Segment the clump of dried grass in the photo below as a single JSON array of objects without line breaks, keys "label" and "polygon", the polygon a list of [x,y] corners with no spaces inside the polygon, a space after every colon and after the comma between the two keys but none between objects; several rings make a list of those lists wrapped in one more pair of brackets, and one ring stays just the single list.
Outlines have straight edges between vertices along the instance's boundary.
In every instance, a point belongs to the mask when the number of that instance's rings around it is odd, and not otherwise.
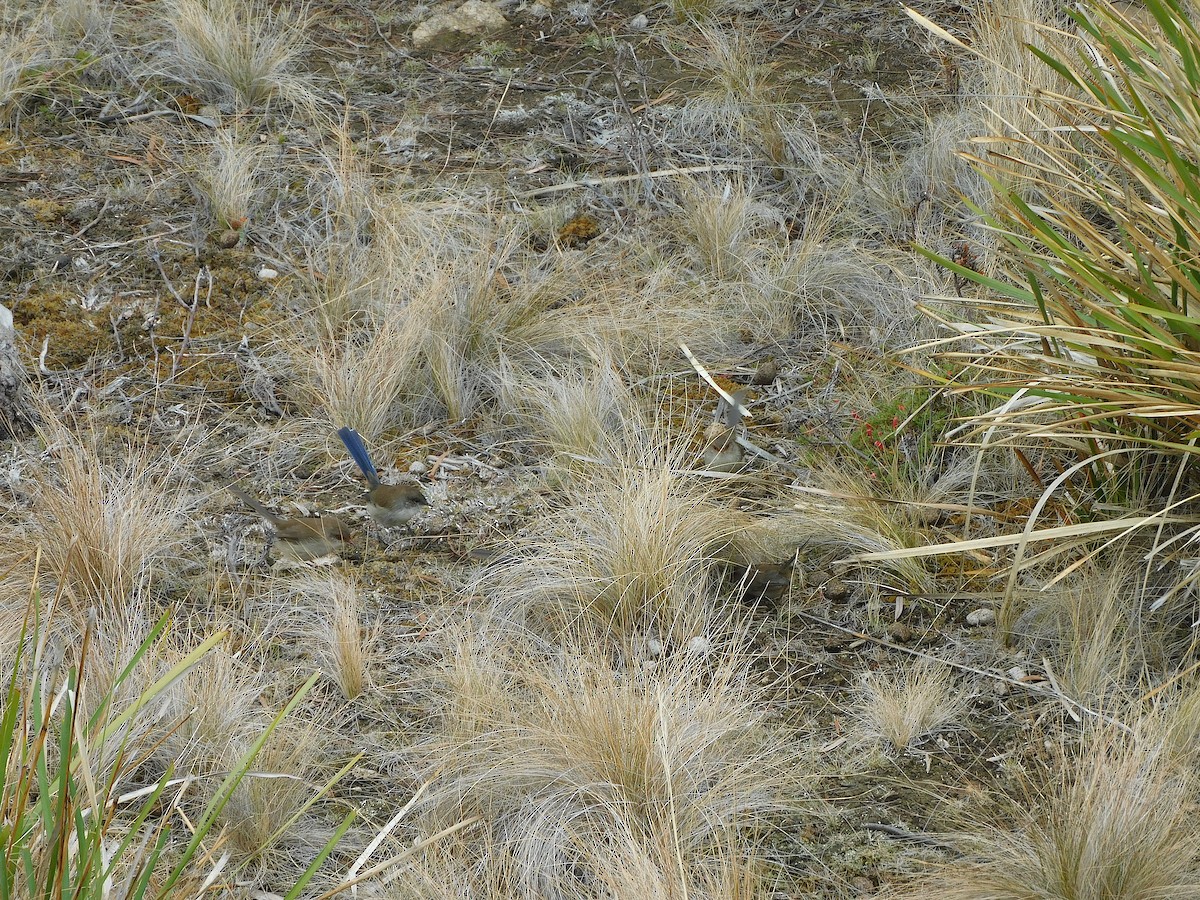
[{"label": "clump of dried grass", "polygon": [[868,672],[861,678],[854,713],[865,737],[885,741],[894,749],[902,751],[951,724],[965,711],[967,704],[962,685],[956,680],[949,666],[929,661],[922,660],[893,672]]},{"label": "clump of dried grass", "polygon": [[648,634],[685,643],[727,618],[718,605],[714,567],[718,560],[726,558],[751,519],[720,501],[713,482],[690,475],[679,464],[690,465],[688,442],[681,441],[664,449],[655,440],[653,429],[638,432],[636,426],[606,436],[604,455],[593,464],[582,467],[563,487],[562,503],[533,529],[511,558],[484,573],[485,585],[515,618],[531,623],[540,622],[555,630],[587,622],[625,638]]},{"label": "clump of dried grass", "polygon": [[253,216],[261,207],[265,192],[264,177],[267,165],[264,146],[256,141],[247,140],[232,131],[219,130],[212,132],[212,141],[205,152],[195,154],[193,181],[196,192],[205,200],[210,214],[220,228],[240,231],[250,223]]},{"label": "clump of dried grass", "polygon": [[1196,897],[1200,836],[1195,814],[1195,773],[1163,749],[1161,734],[1134,735],[1107,726],[1085,736],[1083,749],[1076,755],[1065,755],[1045,787],[1020,800],[1018,828],[1006,832],[987,827],[964,841],[972,849],[967,861],[943,868],[931,883],[927,877],[905,897],[937,896],[957,900],[987,897],[996,900],[1059,900],[1140,900]]},{"label": "clump of dried grass", "polygon": [[806,801],[804,743],[767,724],[761,699],[746,679],[745,657],[734,647],[712,664],[683,652],[641,670],[622,670],[585,635],[557,652],[491,621],[475,630],[459,632],[449,647],[440,678],[446,729],[415,756],[434,774],[422,827],[429,832],[465,816],[478,816],[480,836],[469,845],[495,848],[486,857],[474,854],[462,863],[482,881],[501,882],[503,896],[543,896],[552,890],[592,897],[588,883],[642,891],[658,883],[669,897],[711,889],[714,882],[741,882],[765,849],[754,836]]},{"label": "clump of dried grass", "polygon": [[303,58],[308,48],[308,11],[290,4],[278,9],[260,0],[169,0],[161,6],[161,23],[167,37],[159,47],[159,55],[164,72],[181,83],[216,100],[232,103],[238,111],[261,106],[275,96],[290,104],[314,111],[322,106],[311,75],[302,71]]},{"label": "clump of dried grass", "polygon": [[146,442],[123,441],[119,447],[105,448],[95,433],[76,433],[45,409],[38,430],[54,463],[41,482],[35,513],[35,527],[23,540],[28,551],[40,548],[47,564],[44,569],[54,574],[80,607],[95,605],[119,609],[152,580],[166,577],[180,561],[179,549],[189,541],[191,516],[198,500],[181,477],[188,451],[173,456],[155,450]]}]

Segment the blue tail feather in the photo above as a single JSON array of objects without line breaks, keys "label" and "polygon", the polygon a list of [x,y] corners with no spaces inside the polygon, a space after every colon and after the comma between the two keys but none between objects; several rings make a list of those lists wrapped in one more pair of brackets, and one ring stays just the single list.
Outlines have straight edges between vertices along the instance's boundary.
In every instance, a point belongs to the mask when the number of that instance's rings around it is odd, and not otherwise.
[{"label": "blue tail feather", "polygon": [[378,474],[367,449],[359,434],[354,429],[347,427],[338,428],[337,434],[341,439],[350,455],[364,476],[372,487],[377,486],[380,482]]}]

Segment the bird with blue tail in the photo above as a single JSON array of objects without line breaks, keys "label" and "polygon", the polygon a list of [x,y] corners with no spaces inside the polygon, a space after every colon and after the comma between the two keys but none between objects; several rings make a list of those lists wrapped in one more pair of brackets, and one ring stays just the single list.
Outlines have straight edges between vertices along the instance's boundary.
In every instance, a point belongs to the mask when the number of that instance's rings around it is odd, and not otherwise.
[{"label": "bird with blue tail", "polygon": [[419,485],[411,482],[399,484],[383,484],[361,437],[353,428],[343,427],[336,431],[351,457],[362,473],[368,484],[363,500],[369,513],[378,524],[385,527],[405,526],[428,507],[429,503]]}]

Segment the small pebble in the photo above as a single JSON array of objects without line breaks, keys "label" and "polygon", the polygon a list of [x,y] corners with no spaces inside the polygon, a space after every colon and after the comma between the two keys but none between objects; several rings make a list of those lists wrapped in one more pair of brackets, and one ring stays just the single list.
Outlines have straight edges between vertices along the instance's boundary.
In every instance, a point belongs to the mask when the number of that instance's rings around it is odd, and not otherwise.
[{"label": "small pebble", "polygon": [[711,648],[710,642],[702,636],[698,636],[691,639],[687,646],[687,652],[695,656],[706,656],[709,652]]},{"label": "small pebble", "polygon": [[980,627],[994,624],[996,620],[995,612],[991,609],[987,608],[978,608],[967,614],[965,621],[968,626],[975,627]]},{"label": "small pebble", "polygon": [[419,461],[414,461],[409,465],[408,470],[409,474],[421,475],[427,473],[429,469],[428,465],[426,463]]},{"label": "small pebble", "polygon": [[664,651],[664,645],[660,640],[651,638],[653,639],[648,640],[646,645],[647,651],[652,657],[658,657],[662,655]]},{"label": "small pebble", "polygon": [[278,271],[272,268],[264,266],[257,273],[260,280],[272,280],[278,277]]},{"label": "small pebble", "polygon": [[1013,667],[1006,672],[1006,676],[1013,681],[1021,681],[1028,677],[1028,673],[1021,667]]},{"label": "small pebble", "polygon": [[888,629],[889,636],[898,643],[906,643],[912,639],[913,635],[912,629],[903,622],[894,622]]},{"label": "small pebble", "polygon": [[643,12],[633,17],[628,21],[627,26],[628,31],[633,32],[637,32],[645,30],[649,24],[648,18]]},{"label": "small pebble", "polygon": [[220,234],[217,239],[218,246],[223,249],[231,249],[236,246],[240,238],[240,233],[232,229],[227,229]]}]

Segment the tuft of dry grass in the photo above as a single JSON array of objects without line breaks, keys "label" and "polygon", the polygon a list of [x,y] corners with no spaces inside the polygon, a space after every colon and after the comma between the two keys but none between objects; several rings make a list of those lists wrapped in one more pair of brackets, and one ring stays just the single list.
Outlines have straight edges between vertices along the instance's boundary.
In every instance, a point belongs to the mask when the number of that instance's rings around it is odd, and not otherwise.
[{"label": "tuft of dry grass", "polygon": [[167,36],[158,49],[165,74],[215,100],[232,103],[238,111],[263,106],[274,96],[313,113],[322,105],[311,76],[300,69],[309,46],[307,9],[289,4],[278,8],[262,0],[165,0],[161,8],[162,26]]},{"label": "tuft of dry grass", "polygon": [[220,228],[239,231],[245,228],[262,205],[265,191],[264,176],[266,168],[265,149],[262,144],[249,141],[230,131],[218,130],[212,133],[212,142],[206,153],[198,154],[194,169],[193,184],[196,191],[205,201],[212,217]]},{"label": "tuft of dry grass", "polygon": [[[445,662],[443,707],[449,717],[443,737],[417,749],[417,758],[436,775],[429,790],[424,829],[436,830],[444,820],[479,815],[484,836],[477,843],[496,848],[489,856],[462,860],[470,869],[501,872],[508,883],[501,896],[590,895],[583,886],[596,880],[613,887],[664,885],[662,896],[682,896],[709,888],[715,873],[745,873],[769,826],[806,802],[804,743],[768,725],[760,696],[746,681],[745,657],[734,647],[711,666],[693,655],[679,652],[639,671],[620,669],[585,636],[562,651],[543,652],[537,643],[517,637],[503,652],[490,622],[472,634],[460,632]],[[616,896],[653,896],[657,894],[617,892]]]},{"label": "tuft of dry grass", "polygon": [[53,48],[44,20],[39,19],[29,20],[19,16],[6,5],[0,6],[0,13],[5,13],[5,22],[0,28],[0,121],[6,120],[22,97],[27,96],[34,88],[34,80],[30,77],[38,67],[46,66],[55,59]]},{"label": "tuft of dry grass", "polygon": [[655,447],[653,434],[627,431],[609,435],[603,461],[580,469],[577,476],[565,485],[562,505],[544,518],[526,539],[513,558],[485,572],[484,582],[518,621],[550,623],[552,630],[587,622],[627,638],[641,633],[686,642],[725,617],[717,607],[714,567],[749,523],[749,516],[721,504],[713,483],[681,472],[676,466],[687,459],[688,444],[682,441],[664,451]]},{"label": "tuft of dry grass", "polygon": [[1045,789],[1020,802],[1019,827],[1012,831],[986,830],[970,842],[978,847],[967,861],[941,869],[932,884],[927,878],[906,897],[937,896],[957,900],[985,897],[995,900],[1115,900],[1150,900],[1154,898],[1197,898],[1197,861],[1200,857],[1200,834],[1195,815],[1195,773],[1164,751],[1159,735],[1132,736],[1112,728],[1086,735],[1084,748],[1077,756],[1064,758]]},{"label": "tuft of dry grass", "polygon": [[119,609],[153,579],[160,579],[172,570],[190,536],[191,515],[197,500],[179,474],[186,466],[186,458],[158,453],[146,443],[125,442],[111,451],[103,449],[96,433],[75,433],[44,408],[38,431],[54,464],[43,479],[35,511],[36,526],[24,539],[27,549],[41,548],[49,570],[56,573],[79,607],[97,605]]},{"label": "tuft of dry grass", "polygon": [[56,0],[48,5],[46,23],[55,39],[72,48],[109,49],[113,46],[114,9],[104,0]]},{"label": "tuft of dry grass", "polygon": [[373,440],[392,427],[410,420],[417,401],[425,395],[421,391],[420,347],[427,337],[422,321],[400,306],[380,315],[372,316],[354,329],[313,343],[302,336],[289,340],[289,353],[301,371],[298,388],[315,415],[322,420],[320,432],[326,434],[343,425],[354,428],[368,440]]},{"label": "tuft of dry grass", "polygon": [[[1016,621],[999,621],[1000,631],[1016,635],[1019,644],[1036,653],[1045,654],[1055,677],[1057,687],[1067,696],[1086,707],[1095,710],[1111,708],[1134,688],[1129,679],[1147,674],[1146,645],[1153,640],[1154,622],[1138,622],[1138,610],[1151,602],[1140,588],[1138,574],[1132,561],[1118,559],[1111,565],[1096,566],[1072,579],[1057,583],[1053,588],[1033,594]],[[1012,620],[1016,612],[1016,607],[1006,611]]]},{"label": "tuft of dry grass", "polygon": [[569,468],[572,464],[597,459],[609,451],[612,436],[631,429],[636,418],[634,399],[608,350],[596,351],[594,365],[583,371],[556,371],[550,360],[537,367],[542,374],[537,375],[521,367],[511,366],[501,373],[501,396],[505,407],[513,411],[527,427],[539,445]]},{"label": "tuft of dry grass", "polygon": [[793,156],[781,108],[772,95],[771,67],[765,62],[767,53],[760,39],[750,30],[722,28],[712,23],[697,27],[692,49],[694,62],[707,77],[710,91],[704,103],[715,120],[731,123],[739,145],[758,151],[778,169],[788,165]]},{"label": "tuft of dry grass", "polygon": [[265,724],[265,712],[260,701],[267,684],[264,674],[248,663],[244,655],[235,655],[223,646],[211,652],[185,677],[169,693],[170,710],[182,724],[166,740],[161,749],[161,759],[185,771],[204,772],[219,771],[237,749],[244,747]]},{"label": "tuft of dry grass", "polygon": [[731,180],[720,183],[690,179],[681,185],[684,202],[683,222],[694,243],[702,264],[709,274],[720,280],[733,280],[742,277],[755,250],[751,237],[765,224],[762,208],[753,201],[753,187]]},{"label": "tuft of dry grass", "polygon": [[362,626],[362,601],[358,583],[348,576],[334,572],[322,583],[315,584],[317,597],[321,600],[321,610],[317,624],[319,652],[323,667],[336,684],[346,700],[351,701],[361,695],[370,685],[370,635]]},{"label": "tuft of dry grass", "polygon": [[[317,848],[327,835],[318,837],[321,829],[313,823],[297,823],[306,805],[318,788],[312,774],[319,769],[321,760],[321,743],[315,727],[286,724],[275,730],[255,760],[255,771],[251,771],[232,796],[222,815],[228,837],[234,847],[246,855],[263,855],[282,842],[290,852],[270,854],[272,873],[276,878],[282,866],[299,864],[301,854],[291,852],[307,844]],[[228,763],[237,760],[246,747],[235,747]]]},{"label": "tuft of dry grass", "polygon": [[893,749],[902,751],[954,722],[965,710],[967,703],[962,686],[954,677],[949,666],[925,660],[920,660],[893,673],[866,672],[861,679],[855,711],[855,716],[864,735],[869,738],[886,741]]}]

